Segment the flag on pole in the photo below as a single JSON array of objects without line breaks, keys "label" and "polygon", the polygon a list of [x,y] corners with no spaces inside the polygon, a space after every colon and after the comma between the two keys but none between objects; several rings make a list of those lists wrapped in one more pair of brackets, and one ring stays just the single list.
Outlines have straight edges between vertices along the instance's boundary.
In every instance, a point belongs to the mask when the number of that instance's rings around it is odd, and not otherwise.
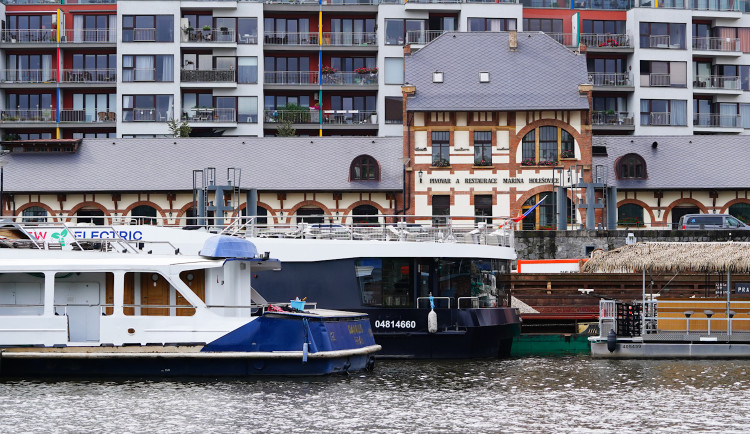
[{"label": "flag on pole", "polygon": [[507,219],[501,226],[500,224],[500,228],[504,227],[505,225],[512,221],[512,222],[516,223],[522,220],[538,207],[546,198],[546,194],[542,199],[524,213],[522,215],[512,218]]}]

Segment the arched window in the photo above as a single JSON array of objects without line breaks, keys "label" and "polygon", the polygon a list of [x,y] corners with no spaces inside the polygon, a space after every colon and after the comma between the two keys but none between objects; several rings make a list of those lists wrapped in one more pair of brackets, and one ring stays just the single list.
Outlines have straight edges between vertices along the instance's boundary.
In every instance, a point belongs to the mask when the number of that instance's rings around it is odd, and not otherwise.
[{"label": "arched window", "polygon": [[646,170],[646,163],[640,155],[636,154],[628,154],[617,160],[617,171],[618,179],[647,179]]},{"label": "arched window", "polygon": [[[267,223],[268,210],[260,205],[256,205],[256,210],[255,219],[254,223],[261,225],[266,225]],[[241,216],[246,217],[247,215],[247,207],[243,207],[241,211]],[[249,221],[247,218],[245,221]]]},{"label": "arched window", "polygon": [[99,226],[104,224],[104,213],[101,209],[93,208],[89,208],[85,209],[80,209],[76,214],[76,220],[78,224],[85,223],[93,224]]},{"label": "arched window", "polygon": [[750,225],[750,204],[746,203],[737,203],[730,206],[728,210],[729,214],[730,214],[745,223]]},{"label": "arched window", "polygon": [[372,157],[368,155],[362,155],[355,158],[351,164],[350,173],[350,179],[354,181],[371,180],[380,181],[379,167],[377,161]]},{"label": "arched window", "polygon": [[378,224],[378,209],[371,205],[359,205],[352,210],[353,219],[352,220],[354,224],[361,224],[365,225],[374,224]]},{"label": "arched window", "polygon": [[132,210],[130,214],[137,222],[137,224],[142,224],[155,225],[157,213],[156,209],[148,205],[141,205],[136,207]]},{"label": "arched window", "polygon": [[22,213],[23,218],[22,221],[25,222],[46,222],[48,213],[44,208],[36,206],[25,208]]},{"label": "arched window", "polygon": [[320,224],[324,223],[324,212],[321,208],[317,207],[304,207],[299,209],[298,209],[296,213],[298,222],[303,222],[311,224]]},{"label": "arched window", "polygon": [[546,196],[543,202],[532,212],[522,220],[522,230],[554,230],[556,226],[554,211],[556,200],[556,193],[552,192],[544,192],[529,198],[522,206],[522,212],[525,213]]},{"label": "arched window", "polygon": [[558,166],[560,158],[575,158],[575,154],[574,147],[575,141],[572,135],[561,127],[553,126],[541,126],[528,132],[522,139],[522,165],[527,166]]},{"label": "arched window", "polygon": [[644,211],[643,207],[637,204],[625,204],[617,208],[618,216],[617,226],[643,226],[644,222]]}]

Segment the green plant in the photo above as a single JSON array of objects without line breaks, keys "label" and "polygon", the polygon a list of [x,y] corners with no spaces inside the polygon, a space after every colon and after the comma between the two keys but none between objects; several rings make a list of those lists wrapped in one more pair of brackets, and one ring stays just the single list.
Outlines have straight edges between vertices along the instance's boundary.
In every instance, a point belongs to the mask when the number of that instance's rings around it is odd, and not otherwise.
[{"label": "green plant", "polygon": [[195,29],[191,26],[188,26],[183,28],[183,32],[187,35],[193,32],[194,30]]},{"label": "green plant", "polygon": [[174,138],[175,137],[189,137],[192,130],[192,127],[188,124],[187,120],[182,120],[182,122],[178,122],[176,119],[172,119],[166,122]]},{"label": "green plant", "polygon": [[440,158],[438,158],[433,160],[432,165],[434,167],[446,167],[450,166],[450,164],[449,160]]},{"label": "green plant", "polygon": [[537,165],[536,160],[533,158],[525,158],[527,159],[523,159],[521,163],[522,166],[533,166]]},{"label": "green plant", "polygon": [[573,150],[567,149],[569,150],[566,150],[562,151],[560,157],[563,158],[574,158],[575,156],[575,154]]},{"label": "green plant", "polygon": [[212,28],[208,25],[205,25],[202,27],[203,31],[210,31],[211,29]]},{"label": "green plant", "polygon": [[277,108],[277,110],[279,113],[278,117],[278,121],[281,122],[288,121],[292,123],[306,123],[310,121],[310,111],[309,107],[304,107],[298,104],[293,103],[289,103],[284,106]]},{"label": "green plant", "polygon": [[292,137],[296,136],[296,130],[293,126],[291,120],[282,120],[282,122],[278,125],[277,130],[277,137]]}]

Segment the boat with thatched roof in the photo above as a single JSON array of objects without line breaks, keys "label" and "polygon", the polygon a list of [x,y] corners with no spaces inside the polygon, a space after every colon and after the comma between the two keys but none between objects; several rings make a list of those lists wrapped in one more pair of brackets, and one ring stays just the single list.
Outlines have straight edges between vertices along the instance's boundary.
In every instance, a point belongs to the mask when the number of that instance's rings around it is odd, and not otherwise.
[{"label": "boat with thatched roof", "polygon": [[[595,273],[626,273],[639,272],[643,275],[642,300],[631,303],[606,300],[600,302],[599,335],[590,338],[592,355],[596,357],[637,358],[668,358],[672,357],[703,358],[750,357],[750,286],[732,284],[732,274],[750,273],[750,243],[738,242],[704,243],[652,242],[628,245],[608,252],[596,251],[582,268],[582,272]],[[646,275],[658,272],[688,273],[693,272],[720,272],[727,276],[726,286],[713,297],[669,298],[647,291]]]}]

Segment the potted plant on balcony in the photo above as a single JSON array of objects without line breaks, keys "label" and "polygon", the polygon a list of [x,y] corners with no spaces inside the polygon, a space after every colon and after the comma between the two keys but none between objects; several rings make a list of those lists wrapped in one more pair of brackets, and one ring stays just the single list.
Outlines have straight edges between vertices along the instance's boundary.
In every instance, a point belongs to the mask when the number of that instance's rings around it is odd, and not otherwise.
[{"label": "potted plant on balcony", "polygon": [[440,158],[438,158],[433,160],[432,165],[434,167],[446,167],[450,166],[450,164],[449,160]]},{"label": "potted plant on balcony", "polygon": [[521,165],[524,166],[533,166],[537,165],[536,160],[533,158],[526,158],[522,160]]},{"label": "potted plant on balcony", "polygon": [[492,162],[490,158],[490,160],[480,159],[478,159],[474,161],[474,166],[482,166],[486,167],[487,166],[492,166]]},{"label": "potted plant on balcony", "polygon": [[203,31],[210,31],[211,29],[212,28],[208,25],[204,25],[202,28]]}]

